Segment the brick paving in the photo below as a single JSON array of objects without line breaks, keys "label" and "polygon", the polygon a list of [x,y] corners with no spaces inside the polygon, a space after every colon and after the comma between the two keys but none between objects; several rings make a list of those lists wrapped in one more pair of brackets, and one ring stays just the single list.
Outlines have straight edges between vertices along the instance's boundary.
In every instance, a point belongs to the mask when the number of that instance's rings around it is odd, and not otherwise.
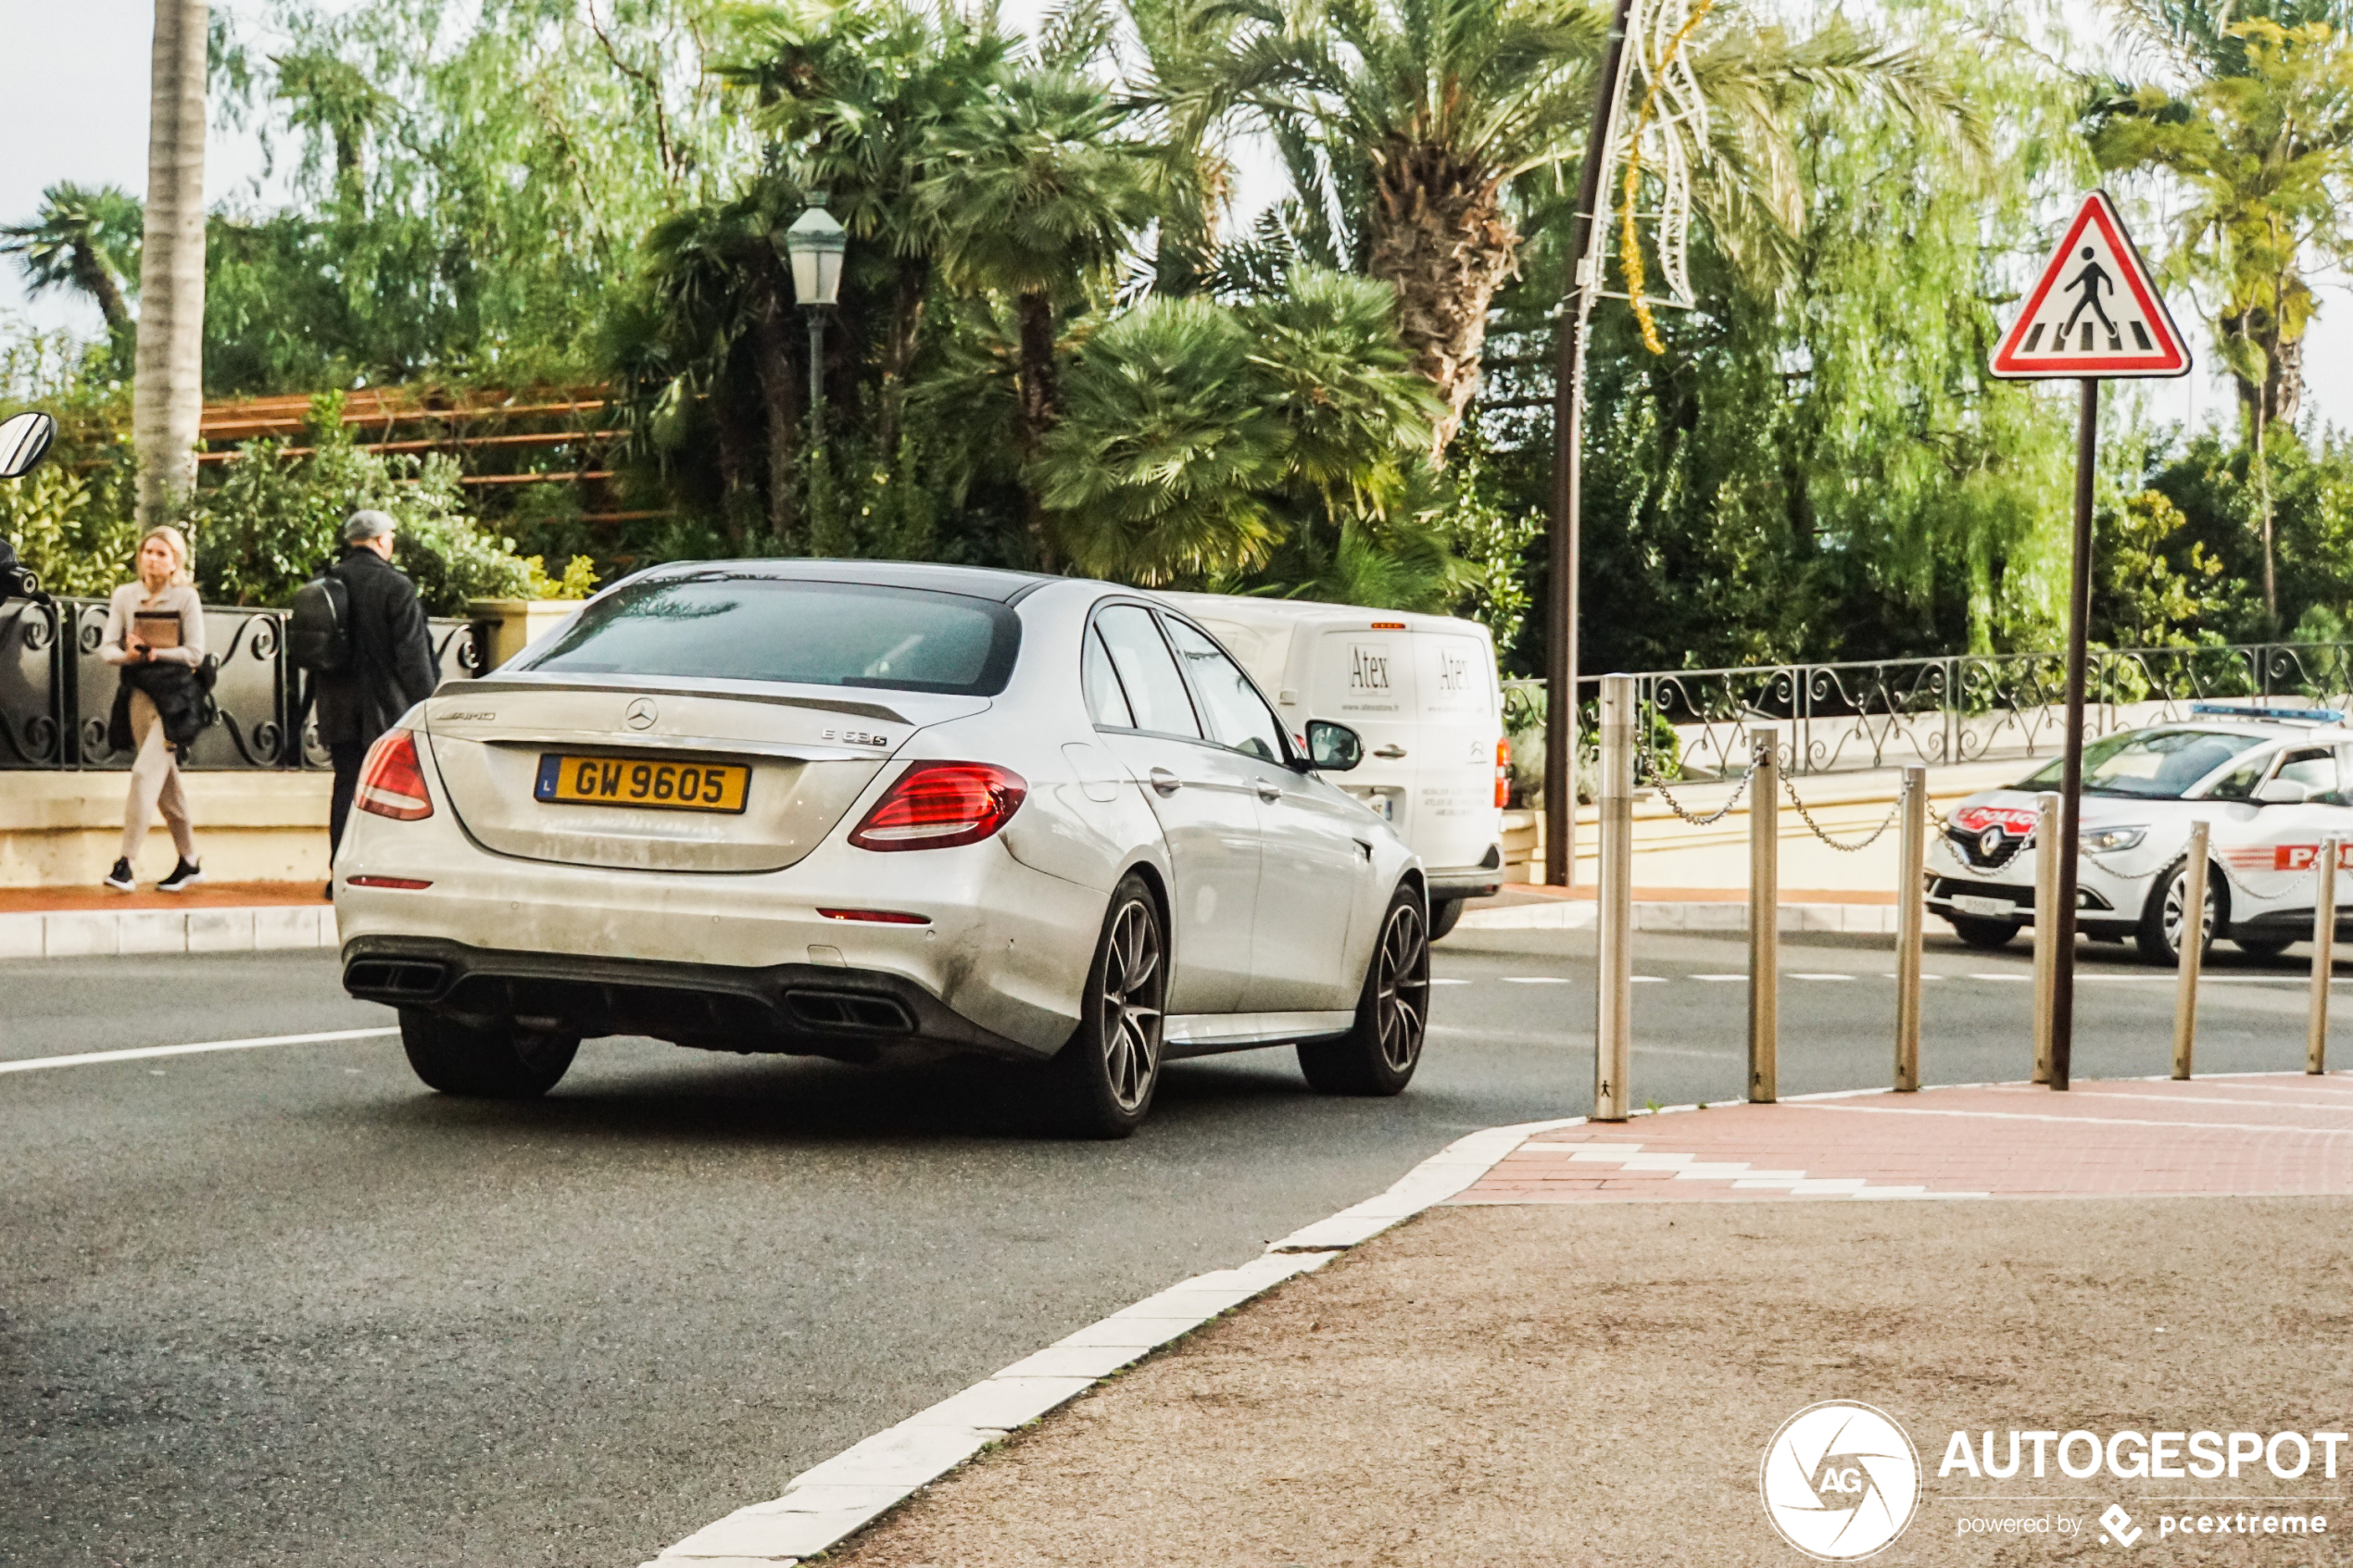
[{"label": "brick paving", "polygon": [[1453,1202],[1472,1205],[1632,1201],[1921,1200],[2023,1197],[2353,1195],[2353,1073],[2218,1076],[2190,1081],[2081,1081],[2064,1095],[2020,1084],[1819,1098],[1642,1115],[1621,1124],[1589,1123],[1541,1135],[1522,1145]]}]

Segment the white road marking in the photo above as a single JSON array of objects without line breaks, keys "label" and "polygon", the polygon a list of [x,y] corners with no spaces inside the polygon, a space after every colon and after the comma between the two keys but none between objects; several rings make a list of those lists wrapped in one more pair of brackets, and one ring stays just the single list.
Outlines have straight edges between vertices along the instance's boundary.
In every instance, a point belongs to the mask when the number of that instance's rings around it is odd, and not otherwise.
[{"label": "white road marking", "polygon": [[1474,983],[1468,980],[1456,978],[1434,978],[1428,983],[1432,985],[1437,986],[1466,985]]},{"label": "white road marking", "polygon": [[2353,1136],[2353,1127],[2322,1128],[2264,1124],[2217,1123],[2098,1116],[2077,1117],[2009,1112],[1830,1104],[1820,1104],[1808,1108],[1852,1113],[1918,1115],[2020,1121],[2052,1123],[2129,1126],[2199,1130],[2220,1130]]},{"label": "white road marking", "polygon": [[1689,976],[1692,980],[1713,983],[1736,983],[1747,981],[1749,977],[1746,973],[1695,973]]},{"label": "white road marking", "polygon": [[1522,985],[1563,985],[1570,983],[1566,977],[1550,976],[1529,977],[1504,977],[1504,983]]},{"label": "white road marking", "polygon": [[2024,973],[1989,972],[1973,972],[1965,976],[1973,980],[2019,983],[2032,983],[2032,975]]},{"label": "white road marking", "polygon": [[210,1042],[153,1047],[23,1060],[0,1061],[0,1074],[47,1069],[263,1047],[381,1037],[398,1034],[397,1027],[379,1027]]},{"label": "white road marking", "polygon": [[1801,972],[1791,973],[1790,978],[1808,981],[1850,982],[1856,978],[1854,974],[1847,972]]},{"label": "white road marking", "polygon": [[1668,983],[1666,977],[1643,974],[1636,974],[1629,977],[1631,984],[1664,984]]},{"label": "white road marking", "polygon": [[2193,1103],[2250,1109],[2313,1110],[2326,1111],[2339,1111],[2353,1108],[2345,1100],[2309,1100],[2273,1101],[2199,1097],[2167,1093],[2160,1096],[2086,1089],[2070,1089],[2072,1093],[2087,1098],[2101,1098],[2132,1100],[2145,1104],[2159,1103],[2166,1104]]}]

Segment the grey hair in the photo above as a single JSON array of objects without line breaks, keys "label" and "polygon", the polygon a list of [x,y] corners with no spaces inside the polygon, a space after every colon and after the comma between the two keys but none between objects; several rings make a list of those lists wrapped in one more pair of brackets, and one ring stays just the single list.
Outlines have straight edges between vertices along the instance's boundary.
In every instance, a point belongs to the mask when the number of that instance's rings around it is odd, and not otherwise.
[{"label": "grey hair", "polygon": [[396,520],[382,510],[364,509],[354,513],[343,524],[341,538],[345,545],[357,545],[394,533],[396,527]]}]

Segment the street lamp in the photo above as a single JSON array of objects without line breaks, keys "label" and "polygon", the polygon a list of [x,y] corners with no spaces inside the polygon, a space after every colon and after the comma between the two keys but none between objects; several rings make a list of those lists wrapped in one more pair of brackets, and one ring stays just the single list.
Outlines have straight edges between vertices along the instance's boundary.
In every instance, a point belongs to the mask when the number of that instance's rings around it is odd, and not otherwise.
[{"label": "street lamp", "polygon": [[811,346],[811,410],[813,424],[823,399],[822,363],[824,313],[836,307],[848,232],[824,208],[825,193],[812,192],[809,207],[785,232],[782,247],[788,257],[798,299],[808,314]]}]

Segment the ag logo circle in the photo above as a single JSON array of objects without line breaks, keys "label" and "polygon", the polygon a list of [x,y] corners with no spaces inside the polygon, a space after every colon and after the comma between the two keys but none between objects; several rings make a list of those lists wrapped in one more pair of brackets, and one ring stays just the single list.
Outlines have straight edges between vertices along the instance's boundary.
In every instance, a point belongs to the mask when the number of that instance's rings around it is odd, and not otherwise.
[{"label": "ag logo circle", "polygon": [[1869,1557],[1894,1542],[1910,1524],[1919,1501],[1921,1472],[1918,1453],[1904,1431],[1886,1413],[1868,1405],[1847,1401],[1827,1401],[1806,1408],[1784,1423],[1768,1446],[1761,1469],[1760,1488],[1768,1516],[1783,1538],[1799,1551],[1822,1562],[1849,1562]]}]

